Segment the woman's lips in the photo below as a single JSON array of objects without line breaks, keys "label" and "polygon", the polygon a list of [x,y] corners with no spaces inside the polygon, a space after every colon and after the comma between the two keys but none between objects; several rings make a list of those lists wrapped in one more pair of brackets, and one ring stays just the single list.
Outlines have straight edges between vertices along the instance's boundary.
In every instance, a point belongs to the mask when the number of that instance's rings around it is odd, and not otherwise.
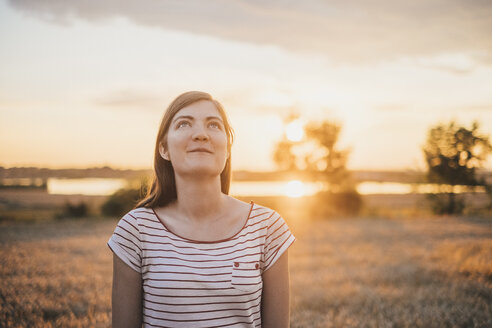
[{"label": "woman's lips", "polygon": [[196,149],[191,150],[188,152],[194,152],[209,153],[213,153],[207,149],[203,148],[198,148]]}]

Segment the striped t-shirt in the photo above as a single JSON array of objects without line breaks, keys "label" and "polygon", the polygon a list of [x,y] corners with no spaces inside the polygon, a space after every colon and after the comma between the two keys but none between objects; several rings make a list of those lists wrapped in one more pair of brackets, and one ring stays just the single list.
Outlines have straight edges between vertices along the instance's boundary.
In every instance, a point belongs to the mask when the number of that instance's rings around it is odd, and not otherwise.
[{"label": "striped t-shirt", "polygon": [[145,208],[133,209],[121,218],[108,242],[110,249],[129,266],[142,275],[143,293],[143,322],[145,327],[261,327],[261,317],[262,273],[269,269],[295,240],[283,218],[275,211],[251,202],[251,207],[244,226],[237,234],[224,240],[208,242],[190,240],[179,236],[168,230],[153,209]]}]

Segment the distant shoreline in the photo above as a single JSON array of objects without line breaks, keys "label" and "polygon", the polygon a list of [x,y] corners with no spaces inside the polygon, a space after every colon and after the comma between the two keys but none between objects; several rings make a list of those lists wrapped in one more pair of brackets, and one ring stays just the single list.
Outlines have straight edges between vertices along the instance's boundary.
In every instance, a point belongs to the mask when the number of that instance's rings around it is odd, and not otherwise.
[{"label": "distant shoreline", "polygon": [[[31,167],[17,167],[7,168],[0,166],[0,179],[36,179],[59,178],[112,178],[135,179],[141,179],[152,176],[152,169],[115,169],[108,166],[79,169],[72,168],[58,169]],[[425,172],[414,170],[349,170],[355,182],[369,181],[380,182],[396,182],[407,183],[424,182]],[[260,172],[240,170],[238,171],[233,171],[233,181],[281,181],[298,179],[307,181],[312,180],[316,180],[302,172],[272,171]],[[492,181],[492,170],[478,170],[478,176],[484,176],[490,184]]]}]

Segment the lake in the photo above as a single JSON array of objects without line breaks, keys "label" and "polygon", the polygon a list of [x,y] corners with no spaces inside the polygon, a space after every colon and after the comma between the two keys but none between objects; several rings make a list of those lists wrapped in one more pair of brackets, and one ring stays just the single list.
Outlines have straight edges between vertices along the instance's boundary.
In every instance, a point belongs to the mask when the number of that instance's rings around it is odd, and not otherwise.
[{"label": "lake", "polygon": [[[304,182],[297,180],[289,181],[236,181],[231,184],[230,194],[238,196],[280,196],[299,197],[312,195],[324,189],[325,185],[320,182]],[[128,186],[128,181],[124,179],[100,178],[89,178],[71,179],[49,178],[47,182],[48,193],[55,194],[109,195],[113,193],[117,190]],[[415,184],[388,182],[368,182],[362,182],[357,185],[357,191],[361,194],[365,195],[372,194],[399,194],[422,193],[437,192],[439,186],[430,184]],[[454,191],[459,193],[471,190],[461,186],[455,186]],[[485,192],[483,187],[475,187],[474,192]],[[451,186],[447,186],[447,190],[450,190]]]}]

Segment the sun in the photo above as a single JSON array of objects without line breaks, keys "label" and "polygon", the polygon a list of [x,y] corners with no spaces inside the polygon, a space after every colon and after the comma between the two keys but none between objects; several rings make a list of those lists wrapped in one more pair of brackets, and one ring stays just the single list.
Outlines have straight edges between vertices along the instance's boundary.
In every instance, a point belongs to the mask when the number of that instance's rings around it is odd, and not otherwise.
[{"label": "sun", "polygon": [[302,140],[304,136],[304,131],[301,120],[295,120],[286,125],[285,130],[286,136],[288,140],[293,142],[297,142]]},{"label": "sun", "polygon": [[304,183],[298,180],[292,180],[287,183],[285,189],[285,195],[289,197],[296,198],[304,196],[306,193],[306,187]]}]

